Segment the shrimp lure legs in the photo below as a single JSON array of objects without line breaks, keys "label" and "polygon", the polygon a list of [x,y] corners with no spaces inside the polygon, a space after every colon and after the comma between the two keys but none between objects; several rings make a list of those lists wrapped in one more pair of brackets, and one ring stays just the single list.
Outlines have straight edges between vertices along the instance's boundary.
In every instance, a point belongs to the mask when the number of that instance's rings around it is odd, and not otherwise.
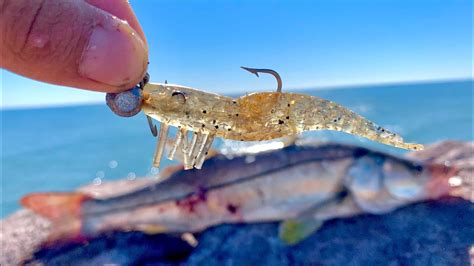
[{"label": "shrimp lure legs", "polygon": [[[336,103],[320,98],[303,94],[282,92],[282,80],[276,71],[268,69],[257,69],[241,67],[254,74],[265,73],[273,75],[279,83],[276,92],[259,92],[246,95],[236,99],[179,85],[148,83],[148,74],[142,82],[130,90],[118,94],[108,93],[106,97],[107,105],[118,115],[126,117],[133,116],[142,110],[146,114],[151,131],[158,139],[153,165],[159,167],[167,138],[170,125],[178,128],[177,133],[168,156],[171,161],[175,156],[178,151],[183,155],[184,169],[201,168],[214,139],[218,137],[226,139],[244,141],[257,141],[268,140],[297,134],[304,131],[317,130],[336,130],[359,136],[385,144],[400,148],[414,150],[420,150],[424,148],[421,144],[405,143],[400,136],[383,128],[342,106]],[[152,119],[158,120],[161,124],[159,131],[153,123]]]}]

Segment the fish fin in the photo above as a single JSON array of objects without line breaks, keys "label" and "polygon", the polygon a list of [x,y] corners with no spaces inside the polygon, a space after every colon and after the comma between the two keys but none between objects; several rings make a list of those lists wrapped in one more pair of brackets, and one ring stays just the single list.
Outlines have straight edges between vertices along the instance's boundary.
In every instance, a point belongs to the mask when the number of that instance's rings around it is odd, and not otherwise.
[{"label": "fish fin", "polygon": [[325,220],[315,218],[315,214],[322,211],[326,210],[329,208],[334,207],[334,205],[342,202],[348,195],[348,191],[343,187],[339,192],[335,192],[333,196],[328,198],[313,205],[299,213],[298,217],[287,220],[281,223],[279,229],[279,236],[281,240],[285,243],[289,245],[293,245],[298,243],[306,238],[319,229],[323,224]]},{"label": "fish fin", "polygon": [[88,195],[81,193],[33,193],[27,195],[21,199],[21,204],[25,207],[40,215],[49,219],[54,220],[66,217],[75,217],[79,216],[82,202],[83,202],[92,198]]},{"label": "fish fin", "polygon": [[318,230],[323,225],[324,221],[312,218],[308,218],[304,217],[305,218],[300,218],[290,219],[282,222],[279,227],[279,237],[285,244],[290,245],[294,245],[305,239]]},{"label": "fish fin", "polygon": [[21,204],[35,213],[46,218],[51,221],[51,227],[50,234],[44,245],[50,245],[59,242],[79,242],[85,239],[81,234],[82,224],[81,215],[82,203],[93,198],[85,194],[77,192],[72,193],[34,193],[24,196],[21,200]]}]

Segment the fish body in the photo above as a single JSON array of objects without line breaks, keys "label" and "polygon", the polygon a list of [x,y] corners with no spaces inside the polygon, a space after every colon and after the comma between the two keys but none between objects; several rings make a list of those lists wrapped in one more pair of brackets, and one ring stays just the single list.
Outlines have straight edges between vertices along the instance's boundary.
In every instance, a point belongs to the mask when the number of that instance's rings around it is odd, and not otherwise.
[{"label": "fish body", "polygon": [[[189,155],[185,168],[200,168],[204,160],[205,154],[209,149],[215,136],[225,139],[243,141],[261,141],[296,135],[305,131],[318,130],[334,130],[344,132],[403,149],[422,150],[423,146],[419,144],[405,143],[400,136],[379,126],[374,123],[336,103],[320,98],[308,95],[295,93],[267,92],[252,93],[235,99],[217,94],[205,92],[191,88],[177,85],[147,83],[143,89],[143,98],[142,109],[146,115],[166,125],[166,133],[159,134],[166,137],[168,125],[180,128],[176,141],[176,149],[184,149],[184,153]],[[187,141],[187,131],[194,132],[193,140]],[[164,145],[158,145],[158,150],[162,150]],[[160,158],[162,152],[158,152]]]},{"label": "fish body", "polygon": [[451,189],[448,180],[454,173],[451,167],[433,164],[423,164],[358,147],[339,145],[293,146],[266,153],[239,156],[230,159],[222,155],[214,156],[206,161],[206,167],[200,171],[195,170],[187,171],[179,170],[172,172],[167,179],[126,194],[105,199],[95,199],[80,193],[39,193],[28,195],[22,199],[22,204],[41,215],[51,218],[55,227],[49,241],[90,238],[104,232],[115,230],[137,230],[156,233],[163,232],[171,233],[198,232],[216,224],[273,221],[283,221],[302,217],[306,220],[323,221],[333,218],[350,216],[362,213],[382,214],[409,203],[436,198],[448,194]]}]

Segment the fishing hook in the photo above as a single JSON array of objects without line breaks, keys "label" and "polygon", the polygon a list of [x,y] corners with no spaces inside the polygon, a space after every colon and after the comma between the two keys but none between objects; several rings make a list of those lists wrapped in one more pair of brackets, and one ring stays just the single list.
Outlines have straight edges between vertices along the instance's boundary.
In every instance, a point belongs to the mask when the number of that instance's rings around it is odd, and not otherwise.
[{"label": "fishing hook", "polygon": [[151,117],[147,115],[146,117],[147,117],[148,124],[150,129],[153,136],[155,137],[159,134],[158,133],[156,125],[154,125]]},{"label": "fishing hook", "polygon": [[276,71],[269,69],[257,69],[245,67],[241,66],[241,68],[253,74],[254,74],[258,77],[259,77],[258,73],[264,73],[273,75],[277,81],[277,92],[280,93],[281,93],[282,89],[282,81],[280,76]]},{"label": "fishing hook", "polygon": [[142,80],[139,84],[139,86],[142,90],[143,89],[145,85],[149,82],[150,78],[150,76],[148,72],[147,72]]},{"label": "fishing hook", "polygon": [[[147,119],[149,127],[153,136],[155,137],[158,135],[158,131],[156,125],[155,126],[151,117],[147,115]],[[147,72],[143,80],[139,85],[143,88],[149,80],[149,75]],[[167,80],[165,80],[165,84],[168,84]]]}]

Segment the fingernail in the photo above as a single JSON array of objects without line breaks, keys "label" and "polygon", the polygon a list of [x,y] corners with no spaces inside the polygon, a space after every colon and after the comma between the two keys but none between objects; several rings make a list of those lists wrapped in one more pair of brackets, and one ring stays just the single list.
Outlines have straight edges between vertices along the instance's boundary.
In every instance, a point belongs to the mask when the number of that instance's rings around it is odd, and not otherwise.
[{"label": "fingernail", "polygon": [[115,25],[97,26],[94,28],[89,40],[88,44],[83,52],[79,66],[79,74],[84,77],[91,79],[98,82],[117,87],[133,86],[133,82],[137,83],[142,77],[146,71],[148,60],[148,52],[146,47],[143,42],[134,31],[126,22],[118,21]]}]

